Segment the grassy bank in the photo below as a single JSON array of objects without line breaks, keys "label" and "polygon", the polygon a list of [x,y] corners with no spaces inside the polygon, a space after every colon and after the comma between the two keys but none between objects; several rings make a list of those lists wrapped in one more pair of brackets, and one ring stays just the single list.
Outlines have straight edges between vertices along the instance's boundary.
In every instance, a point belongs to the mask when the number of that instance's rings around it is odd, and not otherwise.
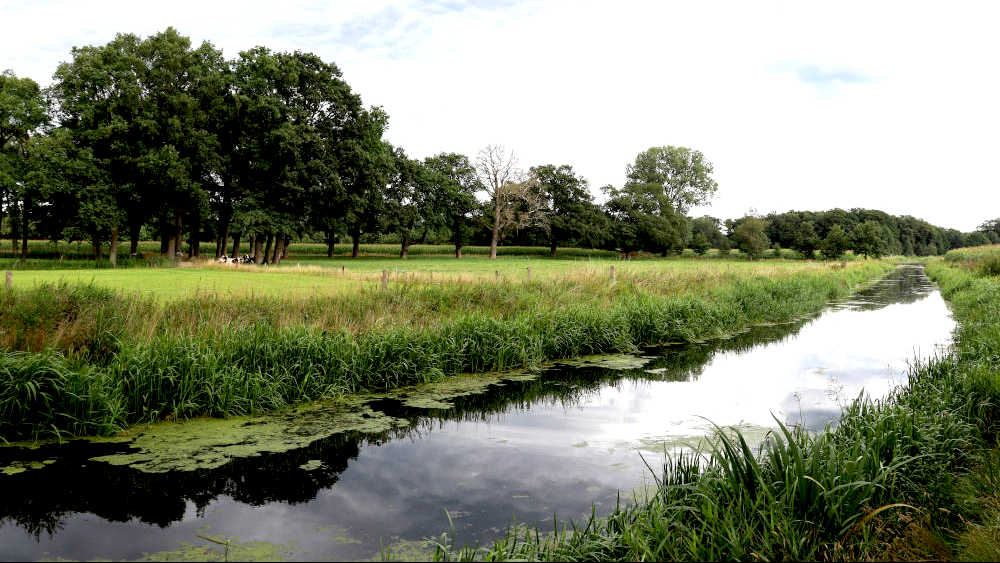
[{"label": "grassy bank", "polygon": [[509,369],[547,360],[595,353],[631,351],[641,344],[698,340],[737,332],[752,324],[783,321],[812,311],[892,268],[884,262],[855,263],[847,266],[806,263],[749,264],[687,262],[687,267],[654,268],[623,271],[613,282],[606,271],[574,269],[528,281],[460,279],[445,282],[400,278],[384,290],[363,278],[327,294],[299,290],[281,295],[225,298],[210,296],[168,300],[91,285],[41,285],[4,294],[0,318],[0,434],[6,440],[55,434],[108,434],[139,422],[207,415],[222,416],[267,411],[298,402],[427,381],[459,373]]},{"label": "grassy bank", "polygon": [[557,530],[553,535],[513,529],[504,539],[483,550],[442,545],[436,555],[438,559],[535,560],[736,560],[925,559],[996,560],[1000,552],[1000,457],[995,450],[1000,409],[1000,280],[987,265],[1000,251],[975,257],[961,252],[927,265],[928,273],[936,280],[959,322],[953,350],[945,356],[912,368],[908,384],[881,401],[861,400],[846,410],[837,428],[814,435],[783,427],[758,451],[751,449],[737,432],[719,432],[715,451],[670,461],[662,471],[656,492],[644,503],[620,508],[606,519],[592,519],[573,530]]}]

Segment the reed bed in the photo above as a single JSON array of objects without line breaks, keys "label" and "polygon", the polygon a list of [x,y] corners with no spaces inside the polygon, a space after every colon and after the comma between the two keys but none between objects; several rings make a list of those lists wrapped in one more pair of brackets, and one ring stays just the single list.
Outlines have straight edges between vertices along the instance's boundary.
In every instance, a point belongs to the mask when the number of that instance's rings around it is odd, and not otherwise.
[{"label": "reed bed", "polygon": [[[952,351],[927,363],[912,366],[908,383],[880,401],[861,397],[845,411],[837,425],[815,435],[781,425],[758,449],[750,447],[737,429],[720,429],[711,451],[690,453],[671,459],[657,474],[656,492],[637,504],[618,507],[610,516],[544,532],[513,526],[503,539],[487,546],[453,546],[447,534],[441,538],[434,556],[438,560],[941,560],[995,560],[1000,551],[1000,454],[996,448],[1000,419],[1000,324],[1000,280],[964,258],[931,261],[926,268],[950,304],[959,323]],[[1000,254],[999,247],[972,260],[985,262]]]},{"label": "reed bed", "polygon": [[[735,333],[753,324],[779,322],[815,311],[830,300],[841,296],[892,268],[885,262],[855,263],[846,268],[821,265],[729,265],[716,261],[712,267],[693,263],[687,268],[626,270],[613,281],[601,269],[574,271],[517,282],[475,279],[438,282],[416,277],[396,279],[384,290],[379,281],[360,279],[343,291],[327,294],[298,291],[291,295],[187,298],[166,301],[91,284],[42,285],[3,293],[0,322],[0,437],[7,440],[50,435],[110,434],[140,422],[208,415],[223,416],[262,412],[304,401],[429,381],[455,374],[519,368],[547,360],[595,353],[635,351],[637,345],[698,340]],[[305,272],[299,276],[327,276],[322,272]],[[267,273],[249,276],[266,280]]]}]

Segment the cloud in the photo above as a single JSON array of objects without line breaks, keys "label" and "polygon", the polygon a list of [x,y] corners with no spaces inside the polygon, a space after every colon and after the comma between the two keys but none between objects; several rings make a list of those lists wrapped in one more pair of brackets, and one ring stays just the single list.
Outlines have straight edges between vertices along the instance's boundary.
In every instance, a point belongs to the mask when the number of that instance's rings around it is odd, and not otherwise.
[{"label": "cloud", "polygon": [[139,11],[127,0],[106,0],[101,10],[72,0],[0,1],[0,66],[48,85],[58,62],[69,59],[71,45],[103,44],[120,31],[146,36],[172,25],[196,44],[209,39],[229,57],[259,44],[277,51],[304,50],[336,64],[366,104],[383,106],[390,115],[389,140],[415,158],[450,150],[474,156],[486,143],[503,143],[516,151],[523,166],[569,163],[594,186],[623,183],[626,164],[650,145],[681,145],[699,149],[714,163],[720,190],[710,208],[693,210],[723,218],[739,216],[749,208],[769,210],[871,207],[924,218],[936,224],[970,230],[1000,208],[1000,169],[993,164],[1000,149],[1000,75],[983,72],[1000,48],[1000,37],[993,28],[1000,15],[1000,4],[958,2],[946,9],[907,2],[842,2],[834,4],[771,1],[643,2],[472,0],[284,0],[277,11],[272,0],[217,1],[179,0],[147,4]]},{"label": "cloud", "polygon": [[795,69],[795,74],[800,81],[817,87],[826,87],[839,84],[862,84],[869,83],[873,81],[872,77],[862,72],[846,68],[826,68],[816,65],[802,65]]}]

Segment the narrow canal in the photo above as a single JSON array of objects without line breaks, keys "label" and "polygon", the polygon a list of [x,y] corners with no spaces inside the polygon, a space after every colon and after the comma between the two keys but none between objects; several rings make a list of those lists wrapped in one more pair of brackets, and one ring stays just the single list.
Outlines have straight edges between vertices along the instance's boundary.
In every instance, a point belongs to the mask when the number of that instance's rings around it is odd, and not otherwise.
[{"label": "narrow canal", "polygon": [[381,545],[399,556],[418,554],[418,541],[454,528],[458,543],[491,541],[513,521],[551,530],[554,515],[561,521],[589,516],[592,505],[605,512],[652,482],[642,457],[654,467],[677,448],[696,447],[713,424],[738,426],[751,436],[761,436],[779,420],[817,430],[836,421],[842,408],[861,393],[880,398],[905,381],[909,362],[937,354],[949,343],[954,324],[945,303],[920,266],[903,266],[875,285],[848,300],[831,304],[817,316],[790,324],[758,327],[728,340],[648,349],[635,356],[608,356],[561,363],[538,371],[483,381],[399,391],[352,405],[354,419],[379,422],[313,433],[292,415],[280,419],[282,436],[295,436],[294,446],[254,448],[254,432],[276,431],[277,418],[241,422],[239,437],[211,442],[223,422],[195,421],[174,441],[185,446],[171,457],[142,450],[140,438],[133,442],[75,442],[28,447],[0,447],[0,560],[222,557],[223,548],[203,538],[233,538],[232,558],[355,559],[378,557]]}]

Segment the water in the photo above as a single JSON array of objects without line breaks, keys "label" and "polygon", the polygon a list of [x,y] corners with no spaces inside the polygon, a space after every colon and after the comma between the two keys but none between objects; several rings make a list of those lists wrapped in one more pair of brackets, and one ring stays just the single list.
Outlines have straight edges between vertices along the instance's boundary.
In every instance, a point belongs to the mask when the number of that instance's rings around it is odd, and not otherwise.
[{"label": "water", "polygon": [[0,475],[0,559],[13,560],[64,557],[72,559],[221,556],[222,548],[199,537],[236,537],[234,557],[279,556],[294,559],[357,559],[377,556],[381,544],[404,556],[421,537],[437,536],[453,525],[459,542],[488,542],[514,520],[551,529],[554,514],[561,521],[609,510],[652,481],[642,458],[657,468],[665,452],[696,445],[713,424],[738,425],[751,436],[760,436],[778,420],[817,430],[836,421],[842,407],[863,392],[878,398],[905,381],[908,362],[937,354],[949,341],[954,324],[947,307],[920,267],[906,266],[852,299],[832,304],[819,315],[796,323],[756,328],[735,338],[707,343],[647,350],[641,358],[613,358],[611,364],[555,365],[536,379],[503,382],[481,393],[455,398],[451,409],[410,408],[398,399],[380,399],[369,406],[410,424],[386,432],[338,434],[289,452],[236,459],[218,469],[151,474],[90,459],[123,446],[77,442],[30,451],[19,448],[0,449],[0,466],[14,460],[50,460],[18,475]]}]

